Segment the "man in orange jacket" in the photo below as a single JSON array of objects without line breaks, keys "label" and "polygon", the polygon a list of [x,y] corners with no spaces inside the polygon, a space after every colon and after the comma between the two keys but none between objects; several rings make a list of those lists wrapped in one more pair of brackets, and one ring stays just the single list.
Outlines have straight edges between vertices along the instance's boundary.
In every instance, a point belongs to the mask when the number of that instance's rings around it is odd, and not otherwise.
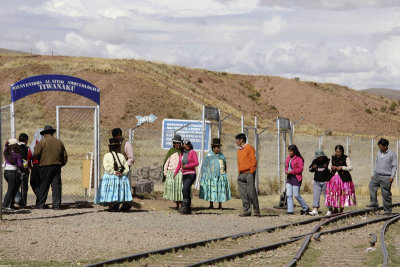
[{"label": "man in orange jacket", "polygon": [[250,145],[246,143],[247,139],[245,134],[241,133],[236,136],[236,142],[239,147],[237,152],[238,164],[238,169],[239,173],[238,178],[238,186],[244,210],[244,212],[238,216],[242,217],[251,216],[251,209],[250,202],[253,206],[254,216],[260,216],[260,211],[259,206],[258,199],[255,186],[255,174],[257,165],[257,161],[255,155],[255,149]]}]

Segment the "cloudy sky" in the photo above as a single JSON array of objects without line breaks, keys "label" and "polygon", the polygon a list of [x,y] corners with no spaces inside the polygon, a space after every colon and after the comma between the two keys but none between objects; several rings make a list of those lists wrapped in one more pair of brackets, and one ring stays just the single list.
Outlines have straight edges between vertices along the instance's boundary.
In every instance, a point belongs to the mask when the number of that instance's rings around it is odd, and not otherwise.
[{"label": "cloudy sky", "polygon": [[400,89],[400,0],[222,0],[114,0],[20,0],[16,1],[0,0],[0,48],[4,48],[49,55],[53,51],[56,55],[143,59],[191,67],[245,74],[258,74],[280,76],[289,78],[298,77],[302,80],[338,83],[356,89],[378,87]]}]

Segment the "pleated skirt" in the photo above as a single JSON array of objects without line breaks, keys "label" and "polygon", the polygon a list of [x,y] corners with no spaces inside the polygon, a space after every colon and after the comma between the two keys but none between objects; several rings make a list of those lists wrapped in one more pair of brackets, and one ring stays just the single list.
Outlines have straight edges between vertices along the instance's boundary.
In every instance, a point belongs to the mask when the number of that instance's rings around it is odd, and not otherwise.
[{"label": "pleated skirt", "polygon": [[223,202],[227,201],[231,199],[231,192],[229,180],[226,173],[219,175],[219,177],[215,177],[210,179],[202,179],[200,182],[200,187],[199,198],[207,201],[216,202]]},{"label": "pleated skirt", "polygon": [[127,176],[118,176],[110,174],[104,174],[100,183],[99,189],[97,194],[97,198],[94,201],[95,204],[109,203],[118,202],[125,202],[132,201],[132,197],[131,188],[129,180]]},{"label": "pleated skirt", "polygon": [[327,184],[326,189],[326,196],[325,205],[330,206],[336,208],[342,208],[356,205],[356,201],[355,190],[354,185],[352,181],[347,182],[343,182],[339,175],[335,174]]},{"label": "pleated skirt", "polygon": [[163,198],[174,201],[183,201],[182,186],[183,188],[182,181],[182,173],[180,172],[179,171],[174,180],[173,175],[174,174],[172,171],[168,170],[165,182]]}]

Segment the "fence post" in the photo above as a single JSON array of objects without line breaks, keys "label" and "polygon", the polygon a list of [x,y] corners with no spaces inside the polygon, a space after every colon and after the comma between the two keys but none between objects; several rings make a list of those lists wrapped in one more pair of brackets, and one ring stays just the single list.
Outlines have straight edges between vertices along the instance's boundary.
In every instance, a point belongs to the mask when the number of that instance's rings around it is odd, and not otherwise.
[{"label": "fence post", "polygon": [[373,175],[374,167],[374,147],[375,139],[372,139],[371,142],[371,175]]},{"label": "fence post", "polygon": [[255,182],[256,191],[258,194],[259,190],[259,165],[258,158],[259,160],[258,154],[259,152],[258,145],[257,122],[257,117],[255,117],[254,120],[254,125],[255,143],[255,155],[257,163],[256,169]]},{"label": "fence post", "polygon": [[[398,138],[396,146],[397,154],[397,158],[398,162],[397,163],[399,163],[399,158],[400,160],[399,153],[400,140]],[[396,174],[396,187],[398,187],[399,173],[399,164],[398,164],[398,168]]]},{"label": "fence post", "polygon": [[241,119],[241,133],[244,133],[244,117],[242,114]]},{"label": "fence post", "polygon": [[11,138],[16,138],[15,121],[15,103],[13,102],[11,102],[10,107],[10,118],[11,134]]},{"label": "fence post", "polygon": [[277,153],[278,158],[277,165],[278,163],[277,170],[277,176],[279,183],[280,193],[282,193],[285,191],[282,191],[281,173],[281,159],[280,142],[280,125],[279,118],[277,118],[277,130],[278,128],[277,135]]}]

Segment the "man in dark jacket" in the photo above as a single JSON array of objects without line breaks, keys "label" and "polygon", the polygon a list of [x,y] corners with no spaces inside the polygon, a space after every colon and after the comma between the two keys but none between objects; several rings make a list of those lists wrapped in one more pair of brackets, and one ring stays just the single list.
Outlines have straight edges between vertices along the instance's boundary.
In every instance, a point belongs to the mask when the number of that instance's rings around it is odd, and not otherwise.
[{"label": "man in dark jacket", "polygon": [[62,189],[61,174],[61,167],[67,163],[67,153],[63,143],[58,139],[53,137],[53,134],[57,131],[50,126],[45,126],[43,131],[39,132],[44,138],[36,145],[33,156],[39,160],[39,170],[41,179],[39,191],[39,197],[36,203],[36,208],[43,209],[47,199],[50,184],[52,188],[52,209],[60,209]]}]

